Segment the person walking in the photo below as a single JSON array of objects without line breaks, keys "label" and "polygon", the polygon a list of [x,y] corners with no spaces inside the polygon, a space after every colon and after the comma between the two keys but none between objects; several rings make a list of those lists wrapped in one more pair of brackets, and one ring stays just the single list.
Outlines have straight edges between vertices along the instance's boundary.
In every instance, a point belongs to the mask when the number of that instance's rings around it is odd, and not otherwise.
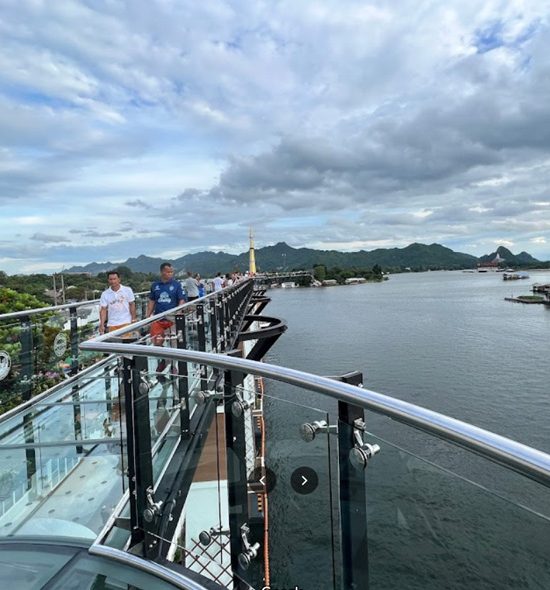
[{"label": "person walking", "polygon": [[[170,263],[165,262],[160,265],[160,280],[152,283],[150,291],[147,312],[147,318],[162,313],[179,306],[185,302],[185,298],[182,287],[180,282],[174,279],[174,269]],[[154,345],[162,346],[164,341],[165,331],[173,325],[173,322],[165,318],[152,322],[150,330],[150,334]]]},{"label": "person walking", "polygon": [[199,298],[204,297],[206,294],[206,290],[205,283],[201,280],[201,276],[198,272],[195,276],[195,278],[197,281],[198,286]]},{"label": "person walking", "polygon": [[224,280],[221,276],[221,274],[219,271],[214,279],[213,278],[214,291],[219,291],[223,289],[224,285]]},{"label": "person walking", "polygon": [[184,282],[185,288],[187,295],[187,300],[191,301],[195,300],[199,298],[199,284],[197,280],[193,275],[191,271],[187,271],[187,276]]},{"label": "person walking", "polygon": [[[104,291],[100,298],[99,325],[99,330],[100,334],[104,334],[106,330],[110,332],[126,326],[136,321],[136,312],[135,297],[132,289],[121,284],[120,276],[118,271],[109,271],[108,278],[109,288]],[[128,338],[131,334],[125,334],[124,337]]]}]

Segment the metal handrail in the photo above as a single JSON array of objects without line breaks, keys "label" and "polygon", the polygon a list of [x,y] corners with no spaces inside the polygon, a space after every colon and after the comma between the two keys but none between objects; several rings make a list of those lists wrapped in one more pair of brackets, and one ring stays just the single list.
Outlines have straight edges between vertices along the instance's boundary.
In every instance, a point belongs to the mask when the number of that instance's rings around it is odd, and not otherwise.
[{"label": "metal handrail", "polygon": [[[59,311],[65,309],[79,308],[88,305],[95,305],[99,303],[100,299],[90,300],[45,307],[3,314],[0,314],[0,321],[8,319],[14,319],[22,317],[27,317],[44,313]],[[136,296],[146,295],[148,291],[135,293]]]},{"label": "metal handrail", "polygon": [[147,356],[184,361],[213,366],[220,369],[238,371],[272,379],[322,394],[334,399],[356,405],[381,414],[474,452],[494,462],[502,465],[550,488],[550,455],[541,451],[486,430],[417,405],[366,389],[333,380],[329,378],[275,365],[219,354],[162,347],[145,347],[141,345],[99,342],[95,340],[90,340],[79,345],[83,350],[137,356]]}]

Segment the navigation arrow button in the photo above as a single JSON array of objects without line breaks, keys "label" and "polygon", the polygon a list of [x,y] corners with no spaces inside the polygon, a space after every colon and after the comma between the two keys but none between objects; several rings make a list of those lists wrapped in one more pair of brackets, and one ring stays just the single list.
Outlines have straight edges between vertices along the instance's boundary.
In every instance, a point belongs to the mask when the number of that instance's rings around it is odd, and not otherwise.
[{"label": "navigation arrow button", "polygon": [[317,473],[310,467],[303,466],[294,470],[291,476],[291,485],[294,491],[302,495],[306,495],[312,493],[318,486],[319,481]]}]

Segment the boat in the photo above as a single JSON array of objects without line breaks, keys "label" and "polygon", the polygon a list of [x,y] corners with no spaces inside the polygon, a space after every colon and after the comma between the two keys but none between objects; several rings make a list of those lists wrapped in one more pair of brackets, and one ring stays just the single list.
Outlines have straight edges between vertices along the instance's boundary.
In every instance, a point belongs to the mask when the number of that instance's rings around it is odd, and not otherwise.
[{"label": "boat", "polygon": [[511,272],[504,272],[503,275],[503,280],[520,280],[527,279],[529,278],[529,274],[527,272],[523,271],[515,271]]},{"label": "boat", "polygon": [[[277,339],[287,337],[285,321],[265,314],[270,298],[250,278],[177,308],[102,336],[89,337],[76,322],[77,310],[95,308],[97,301],[0,315],[0,330],[33,324],[35,330],[19,329],[21,353],[12,350],[2,385],[25,397],[24,402],[0,416],[0,578],[6,587],[59,589],[78,582],[79,587],[179,588],[188,590],[292,588],[353,589],[550,587],[550,572],[547,551],[550,520],[543,507],[531,507],[531,502],[547,497],[550,486],[550,455],[449,416],[364,388],[364,376],[357,371],[326,377],[265,362],[265,357]],[[34,373],[45,354],[35,357],[40,326],[64,332],[66,312],[73,318],[66,335],[74,357],[69,378],[36,395]],[[148,334],[150,323],[165,318],[174,324],[163,346],[152,346]],[[426,438],[430,452],[423,457],[416,442]],[[285,418],[278,427],[272,419],[274,411]],[[88,312],[89,327],[94,327],[95,315]],[[127,333],[140,334],[133,341],[123,338]],[[11,371],[29,378],[14,379]]]}]

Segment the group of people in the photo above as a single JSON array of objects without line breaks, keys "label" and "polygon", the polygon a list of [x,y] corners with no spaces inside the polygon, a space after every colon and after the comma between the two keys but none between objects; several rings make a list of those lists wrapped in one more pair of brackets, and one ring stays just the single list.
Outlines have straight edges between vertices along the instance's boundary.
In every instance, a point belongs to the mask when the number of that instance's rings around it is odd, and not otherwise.
[{"label": "group of people", "polygon": [[[213,291],[218,291],[244,278],[240,273],[234,273],[223,276],[219,272],[209,285],[203,281],[198,273],[194,274],[189,271],[184,281],[185,291],[180,281],[174,278],[174,269],[170,263],[165,262],[160,265],[160,280],[152,282],[147,308],[146,317],[157,315],[179,306],[188,301],[192,301],[204,296],[207,291],[207,286],[211,286]],[[103,292],[100,299],[99,326],[100,334],[120,329],[136,321],[136,309],[134,293],[130,287],[122,285],[118,271],[110,271],[108,275],[109,288]],[[153,344],[158,346],[163,344],[165,331],[173,325],[169,319],[161,319],[151,324],[150,333]]]}]

